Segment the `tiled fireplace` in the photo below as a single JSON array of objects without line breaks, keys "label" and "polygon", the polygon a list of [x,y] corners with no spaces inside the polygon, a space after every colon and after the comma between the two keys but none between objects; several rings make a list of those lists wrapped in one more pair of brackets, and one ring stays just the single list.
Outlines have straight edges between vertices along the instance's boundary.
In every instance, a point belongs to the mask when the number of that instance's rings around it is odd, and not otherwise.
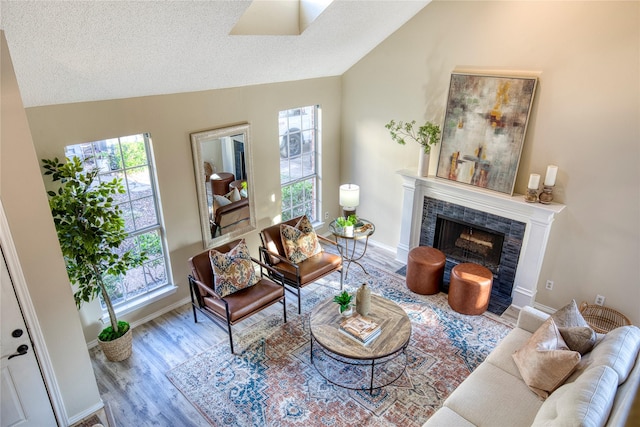
[{"label": "tiled fireplace", "polygon": [[[409,249],[419,245],[438,247],[447,255],[447,264],[445,272],[445,291],[450,269],[459,262],[475,262],[486,265],[495,274],[490,304],[501,306],[512,304],[517,307],[534,304],[536,288],[552,223],[556,215],[562,211],[564,205],[554,203],[549,205],[537,203],[526,203],[521,195],[511,196],[449,181],[433,178],[418,177],[410,171],[400,171],[403,181],[403,203],[401,236],[397,251],[398,260],[406,262]],[[453,236],[449,238],[439,238],[448,229]]]}]

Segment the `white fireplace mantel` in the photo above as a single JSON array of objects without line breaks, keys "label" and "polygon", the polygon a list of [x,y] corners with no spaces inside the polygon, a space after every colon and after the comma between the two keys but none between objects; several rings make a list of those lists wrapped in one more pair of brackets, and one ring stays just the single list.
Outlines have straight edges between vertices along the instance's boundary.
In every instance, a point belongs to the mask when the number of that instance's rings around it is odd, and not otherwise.
[{"label": "white fireplace mantel", "polygon": [[565,205],[553,203],[547,205],[539,203],[526,203],[522,194],[512,196],[480,188],[432,177],[417,177],[414,171],[402,170],[397,173],[403,177],[403,194],[402,217],[400,239],[397,250],[397,260],[406,263],[410,249],[419,245],[424,197],[430,197],[525,223],[526,228],[517,268],[512,297],[514,306],[519,308],[525,305],[534,305],[537,285],[552,224],[556,216],[564,209]]}]

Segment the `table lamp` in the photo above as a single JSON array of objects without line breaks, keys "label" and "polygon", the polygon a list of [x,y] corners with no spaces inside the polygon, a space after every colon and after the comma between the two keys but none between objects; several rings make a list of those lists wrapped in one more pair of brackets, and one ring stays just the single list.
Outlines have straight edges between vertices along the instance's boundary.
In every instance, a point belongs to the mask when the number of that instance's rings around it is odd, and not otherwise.
[{"label": "table lamp", "polygon": [[359,204],[359,186],[354,184],[344,184],[340,186],[339,193],[339,203],[343,208],[343,214],[346,219],[350,215],[356,215],[356,208]]}]

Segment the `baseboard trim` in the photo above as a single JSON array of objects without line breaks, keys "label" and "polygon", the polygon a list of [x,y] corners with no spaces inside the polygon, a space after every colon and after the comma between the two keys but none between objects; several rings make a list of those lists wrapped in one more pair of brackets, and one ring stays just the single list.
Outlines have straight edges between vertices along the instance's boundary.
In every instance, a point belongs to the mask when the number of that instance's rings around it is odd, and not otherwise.
[{"label": "baseboard trim", "polygon": [[105,406],[103,401],[101,400],[99,403],[88,408],[83,411],[68,418],[68,424],[71,425],[78,423],[87,418],[97,413],[102,410]]},{"label": "baseboard trim", "polygon": [[[154,312],[149,315],[142,318],[134,322],[130,323],[130,327],[133,329],[138,326],[150,321],[162,315],[183,305],[190,303],[190,297],[186,297],[170,305],[161,308],[161,309]],[[88,350],[98,345],[98,341],[97,338],[87,343]]]}]

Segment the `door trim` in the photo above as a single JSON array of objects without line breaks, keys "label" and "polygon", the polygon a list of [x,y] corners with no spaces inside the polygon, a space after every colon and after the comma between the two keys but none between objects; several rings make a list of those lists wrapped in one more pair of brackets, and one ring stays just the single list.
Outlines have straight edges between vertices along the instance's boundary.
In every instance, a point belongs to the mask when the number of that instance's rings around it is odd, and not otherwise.
[{"label": "door trim", "polygon": [[59,425],[69,425],[62,397],[55,376],[53,366],[50,360],[43,334],[37,319],[34,306],[30,297],[17,252],[13,241],[1,198],[0,200],[0,243],[3,249],[7,266],[25,322],[28,328],[36,356],[56,419]]}]

